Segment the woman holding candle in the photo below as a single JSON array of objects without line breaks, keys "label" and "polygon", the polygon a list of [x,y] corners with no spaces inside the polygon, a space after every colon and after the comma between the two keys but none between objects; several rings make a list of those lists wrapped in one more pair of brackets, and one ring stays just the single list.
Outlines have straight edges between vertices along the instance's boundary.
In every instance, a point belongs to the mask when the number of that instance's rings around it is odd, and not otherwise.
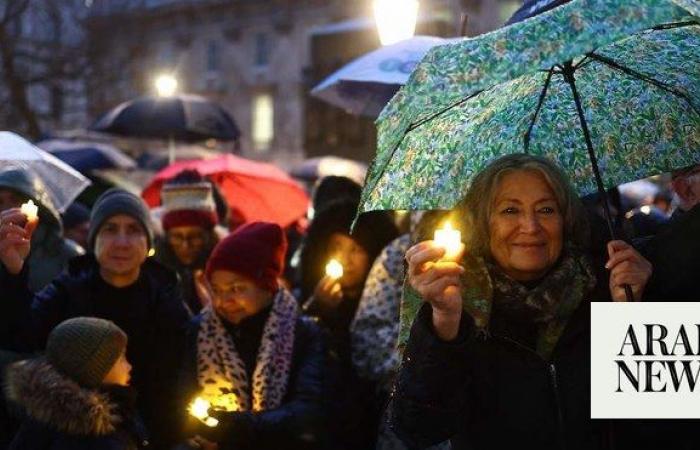
[{"label": "woman holding candle", "polygon": [[287,242],[282,228],[273,223],[255,222],[241,227],[221,241],[214,249],[206,265],[206,287],[202,290],[210,292],[211,301],[190,324],[180,396],[192,412],[208,421],[196,405],[207,402],[212,406],[206,414],[219,422],[201,423],[192,418],[188,427],[200,442],[216,442],[220,448],[251,449],[315,449],[324,446],[323,419],[325,414],[322,405],[327,362],[325,340],[317,324],[309,318],[302,316],[297,301],[278,281],[283,272]]},{"label": "woman holding candle", "polygon": [[[8,167],[0,170],[0,212],[15,209],[19,210],[25,204],[24,211],[34,213],[38,218],[37,227],[31,235],[31,251],[26,260],[29,270],[29,287],[33,292],[37,292],[63,271],[67,266],[70,259],[84,252],[77,244],[64,238],[61,218],[45,191],[43,183],[34,175],[25,169],[17,167]],[[0,264],[0,285],[7,274]],[[34,208],[29,206],[29,200],[33,203]]]},{"label": "woman holding candle", "polygon": [[360,379],[352,366],[350,325],[355,315],[372,262],[386,245],[397,236],[398,232],[390,215],[381,211],[361,215],[351,235],[350,228],[359,204],[355,201],[337,201],[328,203],[317,213],[309,227],[301,259],[302,279],[306,281],[306,291],[313,294],[303,303],[306,312],[319,318],[321,323],[330,331],[331,347],[337,357],[338,385],[335,389],[333,403],[336,408],[334,415],[339,418],[332,423],[339,448],[356,449],[373,448],[378,426],[378,413],[373,384]]},{"label": "woman holding candle", "polygon": [[393,428],[403,440],[422,447],[450,438],[454,449],[489,449],[527,446],[540,449],[600,449],[606,434],[590,421],[589,377],[590,339],[590,301],[625,301],[624,284],[630,285],[636,299],[640,299],[651,272],[651,265],[624,241],[609,242],[609,280],[598,280],[587,253],[586,224],[578,199],[561,171],[549,161],[528,155],[516,154],[497,159],[476,176],[455,217],[463,231],[467,249],[453,259],[444,259],[445,250],[430,240],[417,243],[406,252],[409,286],[404,294],[406,303],[424,302],[412,326],[390,413]]}]

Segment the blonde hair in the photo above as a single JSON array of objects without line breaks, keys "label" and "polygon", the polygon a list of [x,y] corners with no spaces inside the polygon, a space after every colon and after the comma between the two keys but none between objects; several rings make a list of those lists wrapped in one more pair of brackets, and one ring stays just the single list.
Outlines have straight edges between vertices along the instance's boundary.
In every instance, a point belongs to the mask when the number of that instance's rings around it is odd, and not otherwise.
[{"label": "blonde hair", "polygon": [[581,249],[587,245],[589,234],[588,225],[581,202],[566,176],[557,165],[546,159],[528,154],[511,154],[493,161],[475,176],[464,199],[458,204],[456,211],[460,216],[459,223],[466,240],[467,247],[471,253],[481,256],[490,256],[490,243],[489,220],[492,210],[492,206],[497,189],[503,176],[514,171],[533,171],[541,174],[552,190],[563,218],[564,242],[572,244]]}]

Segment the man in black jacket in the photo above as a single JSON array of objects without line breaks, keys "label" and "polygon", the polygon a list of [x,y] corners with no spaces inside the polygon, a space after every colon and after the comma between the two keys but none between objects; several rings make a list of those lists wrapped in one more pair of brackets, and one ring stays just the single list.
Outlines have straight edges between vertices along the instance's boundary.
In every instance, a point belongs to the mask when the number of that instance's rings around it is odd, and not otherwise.
[{"label": "man in black jacket", "polygon": [[4,329],[5,342],[0,343],[4,347],[20,351],[32,351],[44,348],[48,334],[59,323],[71,317],[90,316],[111,320],[130,336],[126,355],[133,364],[133,384],[139,392],[138,408],[151,434],[156,448],[166,448],[171,443],[173,427],[177,419],[173,396],[181,351],[184,344],[184,331],[189,315],[181,297],[176,275],[147,257],[152,241],[148,210],[141,199],[123,190],[113,189],[103,194],[93,206],[89,237],[90,253],[72,260],[67,271],[34,296],[27,287],[28,268],[23,262],[28,253],[30,235],[24,228],[24,216],[16,209],[4,211],[0,217],[0,260],[6,269],[6,275],[0,281],[3,291]]},{"label": "man in black jacket", "polygon": [[646,299],[652,301],[700,301],[700,284],[696,278],[700,270],[700,164],[673,173],[672,187],[679,200],[679,205],[667,226],[649,241],[642,250],[643,255],[653,264],[654,271],[647,290]]}]

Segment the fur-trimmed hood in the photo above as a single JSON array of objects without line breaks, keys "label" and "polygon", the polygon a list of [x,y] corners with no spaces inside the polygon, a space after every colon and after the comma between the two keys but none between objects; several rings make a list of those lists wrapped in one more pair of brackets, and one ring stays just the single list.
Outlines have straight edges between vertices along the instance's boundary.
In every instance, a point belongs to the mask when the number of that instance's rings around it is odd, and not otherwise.
[{"label": "fur-trimmed hood", "polygon": [[66,434],[86,436],[104,436],[114,433],[123,420],[117,404],[110,397],[108,393],[98,390],[85,388],[59,372],[43,357],[11,364],[7,370],[5,392],[8,399],[22,408],[30,418]]}]

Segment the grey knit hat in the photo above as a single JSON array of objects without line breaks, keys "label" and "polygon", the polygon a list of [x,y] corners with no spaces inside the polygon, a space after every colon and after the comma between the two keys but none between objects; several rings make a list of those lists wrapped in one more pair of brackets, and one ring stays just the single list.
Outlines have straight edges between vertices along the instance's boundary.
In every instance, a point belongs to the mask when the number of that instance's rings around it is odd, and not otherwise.
[{"label": "grey knit hat", "polygon": [[127,347],[127,336],[119,327],[112,322],[104,319],[85,317],[79,317],[64,321],[53,329],[48,338],[46,350],[46,356],[49,362],[60,372],[82,385],[89,387],[98,387]]},{"label": "grey knit hat", "polygon": [[153,232],[148,208],[144,201],[139,197],[125,190],[116,188],[112,188],[103,193],[97,200],[93,206],[90,221],[90,225],[88,237],[88,242],[90,249],[94,249],[95,238],[100,228],[105,221],[111,217],[120,214],[124,214],[134,217],[142,225],[147,236],[149,249],[152,245],[153,239]]}]

